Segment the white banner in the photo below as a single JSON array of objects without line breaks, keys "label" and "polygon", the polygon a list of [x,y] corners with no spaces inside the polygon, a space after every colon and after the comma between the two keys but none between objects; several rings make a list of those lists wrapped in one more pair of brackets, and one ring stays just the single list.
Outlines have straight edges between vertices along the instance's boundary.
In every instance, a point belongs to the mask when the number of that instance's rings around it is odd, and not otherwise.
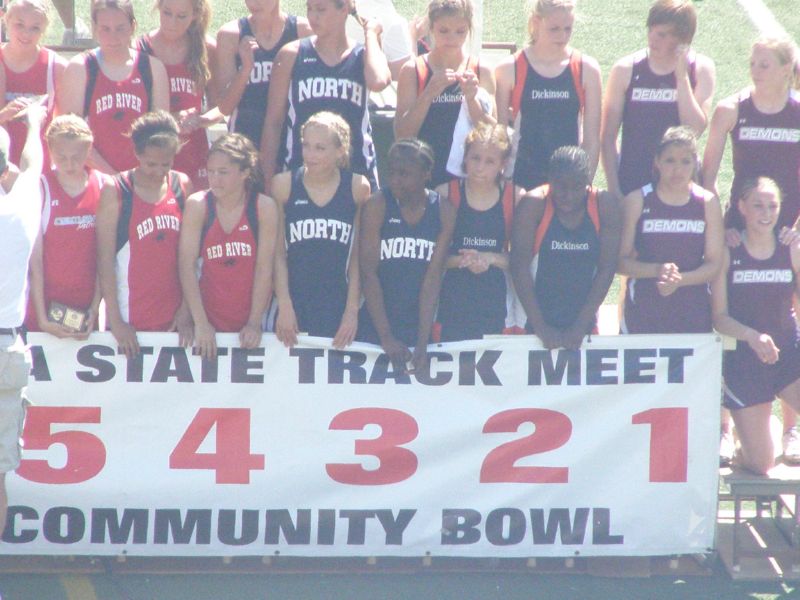
[{"label": "white banner", "polygon": [[96,334],[86,343],[65,342],[43,335],[30,335],[35,361],[22,467],[8,477],[10,504],[8,524],[0,554],[174,555],[422,556],[507,557],[681,554],[704,552],[713,545],[716,509],[721,342],[713,335],[594,337],[580,352],[544,351],[534,337],[520,337],[436,346],[428,373],[397,374],[374,346],[356,345],[341,353],[311,337],[290,352],[268,335],[263,349],[241,350],[234,335],[219,335],[220,357],[207,362],[175,345],[175,334],[141,334],[142,356],[132,361],[119,354],[110,334]]}]

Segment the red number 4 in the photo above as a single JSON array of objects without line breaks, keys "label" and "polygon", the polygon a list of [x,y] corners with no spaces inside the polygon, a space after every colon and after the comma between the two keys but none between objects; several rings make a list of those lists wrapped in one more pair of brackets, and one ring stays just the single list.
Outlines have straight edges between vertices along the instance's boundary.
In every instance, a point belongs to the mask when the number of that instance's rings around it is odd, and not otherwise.
[{"label": "red number 4", "polygon": [[[265,466],[264,454],[250,454],[250,410],[241,408],[213,409],[201,408],[170,455],[169,466],[173,469],[202,469],[215,471],[216,484],[245,484],[250,483],[250,470],[263,470]],[[215,425],[215,452],[203,453],[198,452],[199,447],[208,436]]]}]

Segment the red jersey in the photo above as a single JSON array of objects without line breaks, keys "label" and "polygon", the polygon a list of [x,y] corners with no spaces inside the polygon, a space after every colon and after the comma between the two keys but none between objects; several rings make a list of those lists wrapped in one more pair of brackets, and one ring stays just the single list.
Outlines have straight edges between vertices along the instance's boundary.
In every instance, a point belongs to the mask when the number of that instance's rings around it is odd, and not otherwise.
[{"label": "red jersey", "polygon": [[[120,172],[134,168],[138,163],[135,155],[133,142],[127,135],[134,120],[149,110],[150,104],[150,94],[141,70],[142,52],[136,51],[135,62],[129,76],[122,81],[112,81],[103,72],[102,67],[98,69],[91,96],[86,103],[88,110],[85,116],[90,127],[94,134],[94,147],[115,171]],[[88,63],[93,60],[98,61],[96,50],[86,54],[87,78],[91,77]]]},{"label": "red jersey", "polygon": [[120,222],[117,233],[117,251],[116,268],[118,301],[122,318],[136,329],[146,331],[167,331],[172,323],[182,299],[178,271],[178,242],[184,195],[177,172],[171,170],[168,176],[169,185],[166,194],[156,203],[144,202],[133,190],[133,172],[121,173],[116,181],[120,194]]},{"label": "red jersey", "polygon": [[[96,283],[96,214],[101,188],[101,174],[94,170],[89,170],[87,184],[83,192],[72,197],[62,187],[54,170],[48,170],[41,178],[43,194],[43,207],[42,222],[44,291],[45,307],[54,301],[81,310],[88,309],[94,296]],[[31,332],[39,330],[35,312],[30,301],[25,324]]]},{"label": "red jersey", "polygon": [[[240,219],[230,233],[225,232],[220,223],[218,218],[214,217],[204,236],[201,248],[202,269],[199,284],[204,307],[209,320],[216,330],[223,332],[239,332],[247,322],[252,304],[252,293],[256,262],[257,240],[248,218],[246,207],[243,207]],[[211,193],[207,192],[207,207],[215,201]]]},{"label": "red jersey", "polygon": [[[175,158],[173,165],[174,169],[185,173],[190,177],[195,189],[203,189],[208,187],[206,171],[206,164],[209,145],[205,129],[197,129],[188,136],[182,136],[181,140],[183,144],[182,148]],[[202,112],[203,92],[199,90],[190,74],[186,64],[165,64],[169,82],[170,102],[170,112],[176,114],[183,110],[195,108],[198,112]],[[139,50],[155,57],[155,53],[149,35],[140,37],[137,46]]]},{"label": "red jersey", "polygon": [[[55,63],[56,53],[45,48],[41,48],[36,60],[31,67],[24,71],[18,72],[11,70],[6,63],[0,48],[0,60],[3,64],[6,84],[5,100],[7,104],[20,97],[33,97],[46,94],[48,98],[47,104],[48,114],[46,121],[42,127],[42,137],[43,147],[46,151],[47,147],[44,141],[44,131],[52,116],[55,94]],[[27,127],[24,119],[8,121],[5,125],[11,141],[10,150],[10,162],[18,166],[27,133]],[[44,170],[48,169],[49,159],[45,153]]]}]

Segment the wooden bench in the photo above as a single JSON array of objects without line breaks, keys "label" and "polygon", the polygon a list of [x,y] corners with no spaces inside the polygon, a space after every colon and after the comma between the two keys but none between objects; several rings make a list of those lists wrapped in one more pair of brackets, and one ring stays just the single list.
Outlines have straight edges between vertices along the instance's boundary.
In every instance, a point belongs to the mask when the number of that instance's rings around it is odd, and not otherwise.
[{"label": "wooden bench", "polygon": [[[766,477],[744,471],[734,470],[725,477],[734,506],[732,533],[729,540],[720,539],[720,555],[735,578],[739,575],[760,579],[759,573],[767,562],[777,576],[789,579],[800,578],[800,497],[800,468],[777,465]],[[743,518],[742,504],[746,501],[754,501],[756,514],[751,518]],[[760,559],[744,568],[742,558]]]}]

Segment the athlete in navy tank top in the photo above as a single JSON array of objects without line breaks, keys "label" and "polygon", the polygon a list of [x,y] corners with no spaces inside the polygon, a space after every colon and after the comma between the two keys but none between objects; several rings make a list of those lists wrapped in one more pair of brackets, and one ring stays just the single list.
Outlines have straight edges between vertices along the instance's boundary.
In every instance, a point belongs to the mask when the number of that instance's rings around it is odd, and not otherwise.
[{"label": "athlete in navy tank top", "polygon": [[[380,253],[378,275],[383,294],[385,310],[394,336],[408,346],[416,345],[419,322],[419,301],[422,282],[434,252],[441,227],[439,203],[439,194],[428,189],[428,199],[423,218],[414,225],[407,223],[403,218],[397,201],[388,189],[382,189],[386,202],[385,216],[380,231]],[[359,315],[359,340],[375,344],[381,343],[366,304]]]},{"label": "athlete in navy tank top", "polygon": [[597,310],[602,303],[613,279],[619,253],[621,223],[618,199],[609,193],[590,186],[592,166],[587,153],[579,147],[557,148],[549,162],[549,183],[530,191],[523,196],[515,212],[510,264],[512,277],[519,301],[525,312],[527,329],[538,336],[545,348],[579,349],[585,336],[595,328]]},{"label": "athlete in navy tank top", "polygon": [[[482,273],[474,273],[465,268],[447,268],[439,297],[438,319],[442,327],[441,338],[442,342],[481,338],[487,334],[501,334],[504,326],[506,315],[506,279],[503,270],[494,264]],[[450,252],[451,257],[457,257],[462,250],[473,250],[480,252],[503,253],[507,243],[502,197],[503,190],[499,190],[497,201],[489,210],[475,210],[467,200],[464,180],[458,181],[460,197]]]},{"label": "athlete in navy tank top", "polygon": [[334,66],[327,65],[318,54],[310,38],[300,40],[298,55],[294,65],[289,96],[287,147],[287,166],[292,170],[302,165],[301,129],[306,120],[315,113],[325,110],[339,114],[351,128],[351,167],[354,172],[365,175],[373,183],[377,181],[374,147],[367,105],[369,91],[366,85],[364,71],[364,46],[357,43],[343,60]]},{"label": "athlete in navy tank top", "polygon": [[514,183],[527,190],[533,189],[547,182],[547,166],[551,155],[557,148],[568,145],[576,146],[580,143],[579,134],[580,103],[573,75],[568,64],[558,76],[552,78],[541,75],[527,62],[527,74],[521,98],[519,117],[519,139],[513,175]]},{"label": "athlete in navy tank top", "polygon": [[[253,52],[254,63],[252,67],[247,85],[229,122],[229,131],[243,134],[247,137],[259,148],[265,116],[271,71],[273,62],[279,50],[286,44],[298,38],[297,16],[287,15],[285,26],[282,35],[272,48],[264,49],[259,45]],[[242,17],[238,20],[239,30],[239,41],[246,36],[255,37],[250,24],[248,17]],[[236,66],[239,70],[242,64],[238,53],[236,59]]]},{"label": "athlete in navy tank top", "polygon": [[299,330],[315,336],[334,337],[339,327],[346,304],[348,287],[347,272],[353,241],[353,226],[356,210],[352,188],[352,172],[340,169],[340,184],[331,200],[323,206],[319,206],[310,198],[303,181],[305,167],[293,171],[290,195],[284,207],[289,289],[298,324]]},{"label": "athlete in navy tank top", "polygon": [[[464,98],[460,83],[456,82],[448,86],[434,98],[418,133],[418,138],[429,144],[433,150],[436,160],[431,181],[431,186],[437,186],[451,179],[452,175],[447,172],[447,163],[450,156],[453,142],[453,135]],[[425,74],[423,78],[423,87],[428,85],[432,76],[432,71],[427,61],[426,55],[419,58],[425,65],[418,64],[417,69],[423,68]]]},{"label": "athlete in navy tank top", "polygon": [[[462,0],[448,2],[428,2],[427,18],[432,44],[431,51],[407,62],[401,69],[398,79],[396,114],[394,122],[395,139],[416,137],[425,141],[434,151],[435,163],[430,185],[435,187],[461,174],[458,169],[460,147],[470,127],[480,122],[496,123],[494,101],[495,86],[493,71],[467,53],[467,39],[473,28],[473,14],[469,3]],[[458,118],[463,106],[470,119]],[[452,157],[450,173],[446,167]]]},{"label": "athlete in navy tank top", "polygon": [[531,266],[536,296],[543,316],[548,325],[561,329],[567,328],[573,324],[582,308],[596,275],[600,254],[600,240],[597,229],[587,212],[577,228],[573,229],[566,228],[558,218],[553,218],[543,238],[538,252]]}]

